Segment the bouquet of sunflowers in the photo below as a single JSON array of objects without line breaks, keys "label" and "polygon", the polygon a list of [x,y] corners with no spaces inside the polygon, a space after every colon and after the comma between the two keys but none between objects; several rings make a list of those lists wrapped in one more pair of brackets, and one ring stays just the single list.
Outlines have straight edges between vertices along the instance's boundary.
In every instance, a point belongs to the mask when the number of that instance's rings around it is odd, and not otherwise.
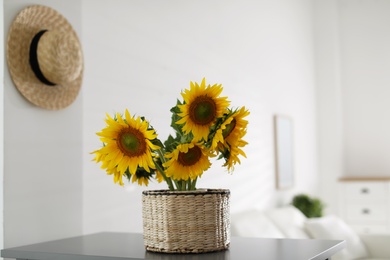
[{"label": "bouquet of sunflowers", "polygon": [[171,125],[176,135],[169,135],[164,144],[159,140],[155,130],[144,117],[133,117],[126,108],[124,115],[117,113],[112,117],[107,114],[106,127],[97,133],[103,143],[103,147],[91,153],[95,155],[94,161],[102,163],[101,168],[114,177],[114,182],[124,186],[123,178],[136,182],[140,185],[148,185],[150,179],[155,179],[159,182],[165,181],[169,189],[178,191],[195,190],[197,180],[211,165],[210,158],[224,159],[228,172],[233,172],[235,163],[240,163],[239,156],[247,157],[242,149],[248,143],[242,139],[246,135],[248,121],[244,119],[250,112],[243,107],[234,109],[229,107],[230,103],[226,97],[219,97],[223,89],[221,84],[207,85],[204,78],[200,84],[190,82],[190,89],[186,89],[181,94],[183,101],[178,100],[176,105],[171,109],[172,115]]}]

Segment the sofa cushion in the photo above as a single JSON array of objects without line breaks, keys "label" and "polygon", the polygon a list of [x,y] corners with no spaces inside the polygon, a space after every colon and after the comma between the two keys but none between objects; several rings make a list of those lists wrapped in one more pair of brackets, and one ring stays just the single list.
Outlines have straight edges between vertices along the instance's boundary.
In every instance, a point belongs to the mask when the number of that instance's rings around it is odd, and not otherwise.
[{"label": "sofa cushion", "polygon": [[283,238],[284,236],[280,230],[260,211],[254,210],[249,210],[243,212],[232,214],[230,215],[231,221],[231,232],[232,236],[254,237],[273,238]]},{"label": "sofa cushion", "polygon": [[292,238],[307,239],[311,237],[305,232],[304,224],[307,219],[305,215],[299,210],[293,206],[289,205],[284,207],[272,209],[265,211],[265,215],[279,228],[286,238]]},{"label": "sofa cushion", "polygon": [[[388,258],[360,258],[357,260],[388,260]],[[333,258],[331,259],[333,260]]]},{"label": "sofa cushion", "polygon": [[313,238],[320,239],[325,239],[346,240],[346,248],[338,253],[336,253],[332,259],[359,259],[368,257],[368,253],[364,244],[358,235],[341,219],[333,215],[329,215],[321,218],[317,218],[309,219],[305,222],[305,226],[307,230],[312,236]]},{"label": "sofa cushion", "polygon": [[371,257],[371,258],[380,259],[390,259],[390,235],[385,233],[378,233],[376,234],[359,234],[359,236],[365,245],[368,252]]}]

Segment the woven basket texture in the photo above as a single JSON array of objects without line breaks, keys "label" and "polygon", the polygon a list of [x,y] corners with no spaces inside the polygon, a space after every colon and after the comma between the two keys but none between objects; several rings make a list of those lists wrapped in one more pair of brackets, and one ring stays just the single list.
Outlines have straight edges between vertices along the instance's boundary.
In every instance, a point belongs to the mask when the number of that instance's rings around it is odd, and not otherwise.
[{"label": "woven basket texture", "polygon": [[203,189],[205,190],[187,191],[181,192],[164,190],[144,191],[142,195],[144,245],[147,251],[170,253],[200,253],[218,251],[224,250],[229,248],[230,240],[230,191],[225,189]]}]

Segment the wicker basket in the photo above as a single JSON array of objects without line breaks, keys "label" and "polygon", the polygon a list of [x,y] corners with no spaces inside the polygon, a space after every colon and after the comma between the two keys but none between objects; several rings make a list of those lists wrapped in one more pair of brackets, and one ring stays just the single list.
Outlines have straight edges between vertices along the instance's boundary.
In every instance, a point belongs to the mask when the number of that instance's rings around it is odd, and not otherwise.
[{"label": "wicker basket", "polygon": [[230,207],[229,203],[230,195],[230,191],[225,189],[204,189],[193,191],[171,191],[165,190],[143,191],[142,197],[143,217],[143,227],[144,243],[146,250],[155,252],[174,253],[200,253],[224,250],[228,248],[230,243]]}]

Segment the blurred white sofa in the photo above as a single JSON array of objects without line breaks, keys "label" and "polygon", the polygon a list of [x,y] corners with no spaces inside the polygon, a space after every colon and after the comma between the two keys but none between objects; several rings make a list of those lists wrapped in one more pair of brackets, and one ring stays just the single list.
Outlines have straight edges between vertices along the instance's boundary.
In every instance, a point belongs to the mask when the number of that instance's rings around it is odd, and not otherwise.
[{"label": "blurred white sofa", "polygon": [[292,238],[315,239],[323,239],[346,240],[346,248],[334,255],[331,260],[345,260],[360,259],[369,260],[390,259],[390,234],[372,235],[359,235],[352,230],[343,220],[333,215],[326,216],[319,218],[306,218],[303,213],[293,206],[285,206],[287,207],[276,208],[262,211],[256,210],[252,210],[231,214],[231,232],[232,236],[273,238]]}]

